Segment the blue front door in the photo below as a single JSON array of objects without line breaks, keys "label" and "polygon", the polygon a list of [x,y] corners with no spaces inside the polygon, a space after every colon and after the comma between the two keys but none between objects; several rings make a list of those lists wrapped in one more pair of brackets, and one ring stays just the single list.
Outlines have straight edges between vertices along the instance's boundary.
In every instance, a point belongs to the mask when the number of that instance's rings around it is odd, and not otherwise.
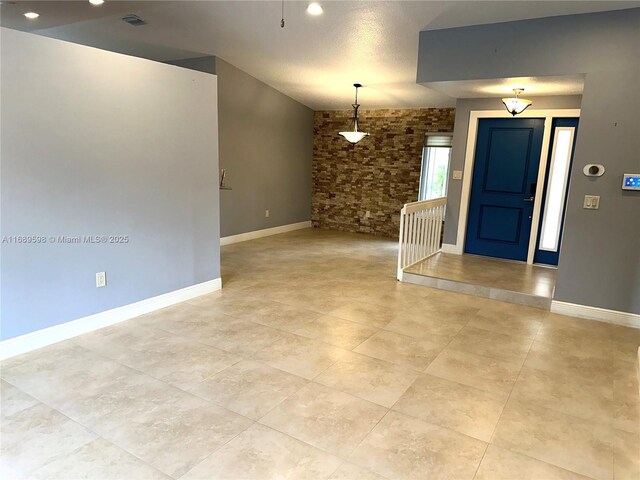
[{"label": "blue front door", "polygon": [[528,119],[483,119],[479,121],[466,236],[465,249],[467,253],[517,260],[526,261],[530,237],[535,193],[544,129],[544,119]]}]

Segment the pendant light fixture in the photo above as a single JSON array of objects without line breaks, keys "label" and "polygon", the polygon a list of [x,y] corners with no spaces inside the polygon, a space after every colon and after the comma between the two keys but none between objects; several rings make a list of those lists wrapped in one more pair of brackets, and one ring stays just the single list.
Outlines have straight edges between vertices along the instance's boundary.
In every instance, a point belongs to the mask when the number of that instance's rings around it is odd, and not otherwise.
[{"label": "pendant light fixture", "polygon": [[530,106],[532,105],[532,101],[525,99],[519,98],[519,95],[525,90],[521,88],[517,88],[513,90],[516,97],[508,98],[502,98],[502,101],[508,112],[514,116],[520,114]]},{"label": "pendant light fixture", "polygon": [[357,143],[365,137],[369,135],[369,133],[358,131],[358,113],[359,105],[357,100],[358,90],[362,85],[357,82],[354,86],[356,90],[355,97],[355,101],[352,105],[354,109],[353,126],[353,131],[347,131],[339,132],[339,134],[352,143],[355,144]]}]

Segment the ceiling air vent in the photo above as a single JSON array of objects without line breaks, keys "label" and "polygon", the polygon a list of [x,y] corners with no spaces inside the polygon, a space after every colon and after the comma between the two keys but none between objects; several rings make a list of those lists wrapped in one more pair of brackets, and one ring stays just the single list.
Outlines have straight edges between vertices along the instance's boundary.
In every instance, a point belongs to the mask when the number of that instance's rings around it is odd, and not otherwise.
[{"label": "ceiling air vent", "polygon": [[147,23],[146,22],[136,15],[132,14],[122,17],[123,21],[133,26],[139,26],[144,25]]}]

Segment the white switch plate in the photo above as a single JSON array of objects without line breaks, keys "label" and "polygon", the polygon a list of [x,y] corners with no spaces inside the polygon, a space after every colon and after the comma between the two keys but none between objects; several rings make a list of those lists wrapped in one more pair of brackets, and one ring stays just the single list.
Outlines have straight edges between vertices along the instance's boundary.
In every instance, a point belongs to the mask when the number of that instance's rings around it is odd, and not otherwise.
[{"label": "white switch plate", "polygon": [[458,180],[462,179],[463,175],[463,172],[460,170],[454,170],[452,176],[453,179]]},{"label": "white switch plate", "polygon": [[599,209],[599,206],[600,196],[586,195],[585,195],[584,199],[583,208],[586,209]]},{"label": "white switch plate", "polygon": [[265,218],[269,218],[270,214],[270,211],[269,210],[265,210]]},{"label": "white switch plate", "polygon": [[367,210],[365,214],[365,218],[370,218],[371,215],[369,210]]},{"label": "white switch plate", "polygon": [[106,286],[106,272],[97,272],[96,275],[96,287],[99,288]]}]

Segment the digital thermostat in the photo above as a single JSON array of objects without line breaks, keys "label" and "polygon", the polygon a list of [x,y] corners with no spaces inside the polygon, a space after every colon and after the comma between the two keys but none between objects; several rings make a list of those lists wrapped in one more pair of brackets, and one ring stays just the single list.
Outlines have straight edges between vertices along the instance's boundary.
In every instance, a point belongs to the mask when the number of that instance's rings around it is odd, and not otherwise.
[{"label": "digital thermostat", "polygon": [[640,173],[633,174],[623,174],[623,178],[622,189],[625,190],[635,190],[640,191]]}]

